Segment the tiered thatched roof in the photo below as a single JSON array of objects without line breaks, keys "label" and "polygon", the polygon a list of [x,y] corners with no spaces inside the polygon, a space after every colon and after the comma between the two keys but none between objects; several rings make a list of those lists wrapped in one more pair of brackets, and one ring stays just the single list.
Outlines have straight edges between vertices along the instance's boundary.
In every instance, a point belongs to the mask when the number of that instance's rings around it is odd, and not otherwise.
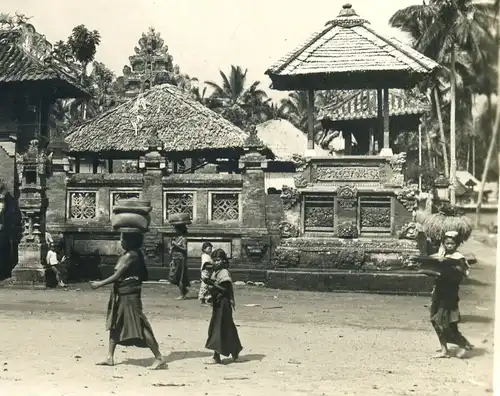
[{"label": "tiered thatched roof", "polygon": [[[342,101],[332,105],[328,105],[321,109],[319,115],[319,119],[334,122],[357,120],[376,119],[378,106],[377,99],[377,90],[354,90]],[[427,102],[417,97],[413,92],[399,89],[389,89],[389,114],[391,117],[398,116],[412,115],[419,116],[430,110],[429,106]]]},{"label": "tiered thatched roof", "polygon": [[[274,154],[279,161],[289,161],[298,156],[304,156],[307,146],[307,138],[306,134],[297,128],[287,120],[281,119],[275,119],[267,121],[256,126],[257,135],[260,139]],[[332,155],[328,151],[321,148],[316,145],[314,151],[316,156],[328,156]]]},{"label": "tiered thatched roof", "polygon": [[51,44],[46,41],[44,37],[37,33],[31,25],[27,24],[20,29],[6,30],[0,31],[0,85],[6,87],[21,83],[43,84],[42,88],[50,88],[46,93],[52,92],[56,98],[66,98],[83,97],[89,95],[72,74],[50,57]]},{"label": "tiered thatched roof", "polygon": [[178,88],[168,84],[154,87],[142,94],[108,111],[71,131],[65,140],[68,145],[68,152],[146,152],[151,141],[157,139],[163,144],[163,150],[170,152],[181,152],[235,148],[242,148],[247,134],[224,118],[193,99]]},{"label": "tiered thatched roof", "polygon": [[438,64],[407,45],[394,38],[386,38],[371,29],[368,21],[358,16],[349,4],[345,4],[338,17],[327,23],[322,29],[315,33],[304,43],[283,57],[266,71],[272,81],[272,87],[277,90],[338,89],[350,89],[383,87],[402,88],[414,86],[418,80],[438,68]]}]

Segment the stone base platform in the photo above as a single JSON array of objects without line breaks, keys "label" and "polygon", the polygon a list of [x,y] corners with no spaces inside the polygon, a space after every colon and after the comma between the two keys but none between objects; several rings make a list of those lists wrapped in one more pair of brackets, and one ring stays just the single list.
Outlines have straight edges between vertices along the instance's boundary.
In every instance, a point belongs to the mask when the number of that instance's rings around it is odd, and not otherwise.
[{"label": "stone base platform", "polygon": [[44,285],[46,284],[45,273],[44,269],[30,268],[17,268],[17,267],[12,270],[12,275],[8,283],[12,285],[25,286]]},{"label": "stone base platform", "polygon": [[282,270],[271,270],[267,272],[267,281],[266,286],[273,289],[330,292],[359,292],[379,294],[422,295],[429,296],[433,286],[433,279],[427,276],[409,272],[393,272],[389,273],[375,272],[357,272],[337,270],[338,271],[324,271]]}]

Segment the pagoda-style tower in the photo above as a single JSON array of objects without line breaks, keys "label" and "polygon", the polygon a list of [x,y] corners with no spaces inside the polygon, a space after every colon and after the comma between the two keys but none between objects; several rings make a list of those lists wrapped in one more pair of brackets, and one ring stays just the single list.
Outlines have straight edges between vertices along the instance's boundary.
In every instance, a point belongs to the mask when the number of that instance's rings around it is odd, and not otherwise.
[{"label": "pagoda-style tower", "polygon": [[156,85],[167,83],[171,83],[175,84],[175,77],[178,73],[177,67],[173,65],[173,58],[168,52],[168,46],[164,45],[164,40],[160,37],[160,33],[156,32],[152,27],[147,33],[143,33],[141,38],[138,42],[138,46],[134,48],[135,54],[129,57],[130,66],[126,65],[123,69],[123,75],[126,97],[131,98],[146,90]]}]

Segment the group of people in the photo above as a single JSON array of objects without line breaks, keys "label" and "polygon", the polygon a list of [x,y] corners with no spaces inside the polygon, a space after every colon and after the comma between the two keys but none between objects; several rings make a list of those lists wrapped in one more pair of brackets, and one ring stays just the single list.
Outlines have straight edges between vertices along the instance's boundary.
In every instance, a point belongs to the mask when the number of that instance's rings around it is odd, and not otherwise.
[{"label": "group of people", "polygon": [[[114,354],[117,345],[127,346],[148,347],[154,353],[155,359],[151,369],[166,369],[167,363],[160,351],[159,346],[150,324],[143,311],[141,297],[142,283],[148,279],[148,272],[142,249],[144,234],[140,232],[121,232],[121,243],[124,253],[119,259],[113,275],[103,280],[90,282],[92,288],[97,289],[107,285],[113,285],[108,305],[106,327],[109,332],[109,346],[107,359],[101,365],[114,366]],[[450,357],[448,344],[458,345],[459,349],[457,357],[462,358],[474,346],[457,330],[460,319],[459,306],[459,285],[469,275],[470,269],[466,259],[457,249],[460,243],[457,232],[446,232],[439,252],[430,258],[436,263],[444,263],[430,268],[421,268],[420,272],[435,278],[430,311],[430,320],[440,342],[439,357],[443,358]],[[221,355],[237,360],[242,349],[237,329],[233,320],[233,312],[235,305],[233,284],[229,270],[229,262],[226,252],[222,249],[213,249],[212,243],[206,242],[202,245],[201,260],[201,286],[198,296],[202,304],[212,305],[212,313],[205,347],[214,352],[209,364],[221,364]],[[190,285],[187,264],[187,226],[190,222],[189,216],[177,216],[171,223],[175,230],[170,249],[171,257],[170,281],[179,287],[180,293],[179,299],[185,299]],[[56,261],[50,253],[47,258],[49,265],[54,265]]]},{"label": "group of people", "polygon": [[[99,365],[114,366],[114,353],[117,345],[128,346],[147,347],[153,352],[155,359],[151,369],[156,370],[166,368],[167,363],[160,351],[159,346],[150,324],[143,311],[141,297],[142,283],[148,279],[148,273],[142,249],[144,234],[137,232],[121,233],[121,244],[125,252],[119,259],[113,275],[101,281],[90,282],[92,288],[96,289],[108,285],[113,284],[108,305],[106,327],[109,332],[109,346],[107,359]],[[222,249],[215,249],[213,252],[211,243],[205,243],[202,248],[202,286],[200,294],[203,303],[211,303],[212,313],[205,347],[214,352],[209,364],[222,364],[221,356],[231,357],[235,362],[239,357],[242,347],[233,317],[235,302],[233,284],[229,270],[229,262],[226,252]],[[191,223],[188,216],[179,216],[170,222],[174,227],[176,233],[171,244],[171,257],[170,280],[179,287],[180,293],[179,299],[185,299],[190,285],[187,270],[187,225]]]}]

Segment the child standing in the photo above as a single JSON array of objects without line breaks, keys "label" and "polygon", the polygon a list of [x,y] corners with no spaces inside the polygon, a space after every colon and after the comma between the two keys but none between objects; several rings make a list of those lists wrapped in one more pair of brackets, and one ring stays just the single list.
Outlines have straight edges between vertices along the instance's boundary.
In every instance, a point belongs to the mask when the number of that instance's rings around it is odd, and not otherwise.
[{"label": "child standing", "polygon": [[[448,343],[458,345],[459,350],[456,356],[462,359],[465,355],[467,350],[471,350],[472,346],[466,338],[462,335],[458,329],[458,324],[460,320],[459,303],[459,286],[463,279],[469,275],[469,266],[464,256],[456,250],[459,244],[458,237],[458,232],[451,231],[446,233],[440,250],[434,257],[441,261],[448,259],[456,260],[457,264],[450,267],[445,267],[440,273],[430,274],[436,276],[434,288],[432,294],[432,298],[430,311],[431,321],[439,340],[441,349],[438,358],[449,358],[449,352],[447,346]],[[429,270],[425,272],[429,275]]]},{"label": "child standing", "polygon": [[228,260],[225,251],[221,249],[216,249],[212,254],[212,258],[214,265],[214,272],[208,281],[207,279],[208,289],[212,296],[212,315],[209,327],[206,348],[215,352],[209,364],[222,364],[221,355],[226,356],[231,355],[235,362],[238,358],[242,348],[236,326],[233,320],[232,312],[235,308],[235,303],[232,279],[228,270]]},{"label": "child standing", "polygon": [[213,262],[211,256],[213,246],[210,242],[206,242],[202,244],[201,267],[200,269],[201,273],[201,281],[199,293],[198,298],[201,302],[203,304],[209,303],[211,299],[211,296],[208,290],[208,287],[205,281],[210,279],[212,273],[213,267]]}]

